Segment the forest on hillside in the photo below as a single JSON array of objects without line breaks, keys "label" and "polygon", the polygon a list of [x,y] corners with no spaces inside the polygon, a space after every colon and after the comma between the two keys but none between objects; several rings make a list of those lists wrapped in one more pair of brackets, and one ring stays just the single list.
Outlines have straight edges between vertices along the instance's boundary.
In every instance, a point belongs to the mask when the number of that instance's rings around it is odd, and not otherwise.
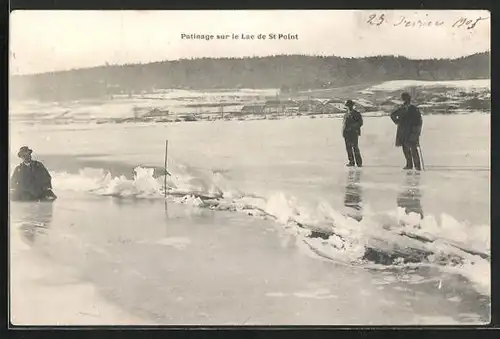
[{"label": "forest on hillside", "polygon": [[212,58],[184,59],[143,64],[109,65],[83,69],[11,77],[10,86],[11,99],[32,99],[56,101],[103,97],[115,94],[130,94],[158,89],[174,88],[193,89],[248,88],[281,88],[283,92],[291,92],[308,89],[318,89],[402,79],[433,80],[452,80],[490,78],[490,53],[486,52],[455,59],[440,59],[414,60],[399,56],[380,56],[360,58],[345,58],[330,56],[282,55],[265,57],[233,58]]}]

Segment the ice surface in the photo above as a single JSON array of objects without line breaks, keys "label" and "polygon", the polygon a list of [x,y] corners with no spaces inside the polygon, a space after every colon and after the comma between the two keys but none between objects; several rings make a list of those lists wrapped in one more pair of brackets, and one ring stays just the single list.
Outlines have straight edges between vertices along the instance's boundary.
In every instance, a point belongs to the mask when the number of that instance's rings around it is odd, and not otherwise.
[{"label": "ice surface", "polygon": [[[340,120],[307,119],[237,122],[208,122],[164,126],[152,124],[76,126],[12,126],[11,131],[11,154],[14,160],[18,147],[27,144],[35,150],[34,157],[59,156],[64,159],[62,168],[53,169],[49,160],[45,163],[51,171],[56,192],[62,197],[68,194],[101,199],[108,195],[116,196],[118,207],[102,206],[98,214],[86,209],[75,211],[60,209],[70,218],[84,222],[100,237],[114,243],[128,243],[126,239],[113,239],[120,225],[105,234],[102,223],[113,220],[117,223],[128,223],[135,239],[150,227],[165,228],[163,220],[148,217],[150,202],[163,202],[163,176],[154,174],[154,166],[163,167],[165,139],[169,139],[169,170],[173,175],[167,178],[168,201],[190,208],[191,225],[198,225],[197,217],[211,211],[228,211],[242,220],[255,220],[255,225],[263,225],[266,218],[275,224],[286,248],[294,248],[304,257],[349,265],[356,262],[363,268],[383,272],[388,269],[402,270],[432,268],[438,273],[408,276],[388,279],[382,286],[401,284],[405,287],[429,283],[438,278],[444,281],[442,288],[447,289],[447,274],[465,277],[466,281],[457,283],[464,289],[474,288],[480,294],[488,296],[490,288],[490,260],[473,253],[490,254],[489,152],[489,116],[478,114],[464,116],[425,116],[421,143],[427,170],[418,175],[402,171],[403,159],[401,149],[394,147],[395,128],[389,118],[366,117],[360,142],[365,168],[353,172],[345,168],[345,148],[340,132]],[[394,263],[390,265],[359,263],[367,246],[389,253],[409,248],[434,253],[425,263]],[[187,255],[200,246],[192,234],[158,235],[146,242],[132,241],[139,246],[151,246],[151,251],[170,250]],[[283,293],[282,299],[293,304],[297,294],[312,296],[324,296],[318,290],[327,287],[333,296],[339,293],[326,285],[315,288],[294,288],[284,292],[271,288],[261,293]],[[69,164],[76,158],[91,155],[103,162],[100,167],[85,166],[76,171],[64,170],[64,160]],[[211,237],[210,228],[196,230],[212,241],[226,232],[240,236],[239,221],[226,230],[224,220],[213,224],[223,228]],[[130,168],[130,175],[112,176],[106,163],[125,162]],[[416,213],[405,213],[405,208],[398,205],[402,200],[423,208],[424,219]],[[328,233],[326,239],[310,236],[318,230]],[[153,262],[167,271],[167,260]],[[359,283],[358,287],[372,286],[369,279]],[[237,258],[243,253],[241,248],[234,248]],[[418,240],[402,233],[426,239]],[[200,255],[197,260],[211,260]]]}]

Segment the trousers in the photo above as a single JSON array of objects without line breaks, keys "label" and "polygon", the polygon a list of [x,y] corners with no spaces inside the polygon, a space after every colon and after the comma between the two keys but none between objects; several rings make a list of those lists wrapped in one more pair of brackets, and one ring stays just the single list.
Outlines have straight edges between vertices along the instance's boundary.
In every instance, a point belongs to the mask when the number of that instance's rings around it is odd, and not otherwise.
[{"label": "trousers", "polygon": [[346,148],[348,159],[350,164],[354,165],[355,164],[358,166],[362,166],[362,158],[359,147],[358,142],[359,136],[357,135],[350,135],[348,136],[344,136],[344,137]]},{"label": "trousers", "polygon": [[420,170],[421,170],[421,166],[420,157],[418,152],[417,143],[415,142],[407,142],[402,145],[403,153],[405,157],[406,161],[406,167],[411,169],[415,167],[415,169]]}]

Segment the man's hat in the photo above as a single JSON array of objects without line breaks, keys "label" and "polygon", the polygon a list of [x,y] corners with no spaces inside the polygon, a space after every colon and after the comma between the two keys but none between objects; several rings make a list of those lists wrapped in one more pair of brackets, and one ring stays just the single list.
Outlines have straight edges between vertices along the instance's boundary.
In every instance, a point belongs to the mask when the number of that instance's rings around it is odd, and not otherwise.
[{"label": "man's hat", "polygon": [[22,158],[23,155],[27,153],[31,154],[34,151],[27,146],[22,146],[24,147],[21,147],[17,155],[18,155],[18,157]]},{"label": "man's hat", "polygon": [[401,95],[402,98],[405,97],[411,98],[411,96],[409,92],[403,92]]},{"label": "man's hat", "polygon": [[348,99],[345,103],[345,106],[349,107],[353,107],[354,106],[354,102],[353,101],[349,99],[349,101]]}]

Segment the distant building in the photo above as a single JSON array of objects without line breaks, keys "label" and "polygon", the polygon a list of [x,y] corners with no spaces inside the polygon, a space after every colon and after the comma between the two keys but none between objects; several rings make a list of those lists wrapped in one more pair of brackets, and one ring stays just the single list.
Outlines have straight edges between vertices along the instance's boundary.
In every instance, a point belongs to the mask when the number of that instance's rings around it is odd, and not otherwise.
[{"label": "distant building", "polygon": [[380,103],[380,106],[386,107],[388,106],[392,107],[397,106],[402,104],[402,101],[393,99],[391,98],[387,98],[389,99],[386,99]]},{"label": "distant building", "polygon": [[445,102],[449,100],[447,97],[443,96],[435,96],[430,99],[431,102]]},{"label": "distant building", "polygon": [[297,105],[295,106],[289,106],[285,107],[284,112],[286,114],[291,114],[298,113],[299,111],[299,106]]},{"label": "distant building", "polygon": [[299,112],[308,113],[318,114],[323,112],[324,101],[319,99],[303,99],[305,100],[300,100],[298,103],[298,108]]},{"label": "distant building", "polygon": [[271,114],[274,113],[285,113],[286,109],[289,107],[297,107],[299,106],[297,102],[292,100],[284,100],[275,99],[271,100],[267,100],[265,103],[265,113]]},{"label": "distant building", "polygon": [[462,108],[474,110],[487,111],[491,110],[491,100],[486,99],[472,98],[461,103],[460,107]]},{"label": "distant building", "polygon": [[337,114],[342,113],[346,111],[346,109],[344,106],[344,104],[334,103],[326,103],[323,105],[322,112],[324,114]]},{"label": "distant building", "polygon": [[355,100],[354,99],[356,109],[361,112],[370,112],[377,111],[377,106],[368,100],[367,99],[359,98]]},{"label": "distant building", "polygon": [[142,116],[144,118],[164,117],[168,116],[169,112],[169,110],[162,110],[158,108],[154,108]]},{"label": "distant building", "polygon": [[331,99],[325,103],[329,106],[327,107],[332,107],[329,109],[329,113],[342,113],[346,111],[347,109],[345,106],[345,101],[347,100],[339,99]]},{"label": "distant building", "polygon": [[241,112],[247,114],[264,114],[265,112],[266,105],[264,104],[247,104],[249,105],[245,105],[241,108]]},{"label": "distant building", "polygon": [[[182,120],[180,121],[196,121],[198,120],[195,116],[191,114],[189,114],[180,116],[178,117]],[[178,120],[177,118],[176,121]]]}]

